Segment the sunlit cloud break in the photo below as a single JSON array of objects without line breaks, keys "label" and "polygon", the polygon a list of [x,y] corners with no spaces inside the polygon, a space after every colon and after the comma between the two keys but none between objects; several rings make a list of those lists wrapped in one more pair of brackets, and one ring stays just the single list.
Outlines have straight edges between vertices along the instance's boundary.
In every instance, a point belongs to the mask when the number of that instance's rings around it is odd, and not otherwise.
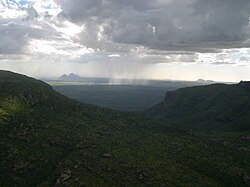
[{"label": "sunlit cloud break", "polygon": [[[242,79],[250,79],[247,73],[250,69],[249,65],[250,55],[250,26],[249,22],[250,14],[250,2],[245,0],[214,0],[210,1],[200,0],[182,0],[178,1],[170,0],[164,1],[140,0],[136,1],[106,0],[77,0],[73,1],[59,0],[0,0],[0,68],[19,72],[34,76],[43,77],[52,76],[56,77],[67,72],[76,72],[82,76],[100,76],[125,78],[152,79],[180,79],[191,80],[199,78],[221,80],[238,81]],[[60,66],[60,70],[54,71],[51,67]],[[41,72],[34,69],[45,69]],[[22,67],[28,67],[32,68],[28,70]],[[209,73],[213,71],[219,73]]]}]

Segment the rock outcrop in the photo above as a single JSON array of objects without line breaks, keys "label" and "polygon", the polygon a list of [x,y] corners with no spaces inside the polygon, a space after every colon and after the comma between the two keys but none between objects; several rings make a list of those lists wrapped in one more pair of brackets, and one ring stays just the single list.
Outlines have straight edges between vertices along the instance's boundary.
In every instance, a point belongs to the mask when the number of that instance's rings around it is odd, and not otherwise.
[{"label": "rock outcrop", "polygon": [[242,87],[248,89],[250,89],[250,81],[242,81],[238,84]]}]

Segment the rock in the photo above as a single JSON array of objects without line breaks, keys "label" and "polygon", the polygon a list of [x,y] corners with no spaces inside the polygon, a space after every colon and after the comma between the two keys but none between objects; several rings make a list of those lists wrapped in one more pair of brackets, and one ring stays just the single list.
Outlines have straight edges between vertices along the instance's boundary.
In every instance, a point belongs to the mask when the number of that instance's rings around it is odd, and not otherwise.
[{"label": "rock", "polygon": [[105,158],[109,158],[113,156],[110,154],[103,154],[104,159]]},{"label": "rock", "polygon": [[94,170],[94,168],[90,166],[89,167],[88,165],[87,170],[92,171]]},{"label": "rock", "polygon": [[142,181],[143,179],[144,181],[144,177],[142,173],[141,172],[138,176],[138,179]]},{"label": "rock", "polygon": [[246,184],[246,185],[250,186],[250,175],[244,175],[244,181]]},{"label": "rock", "polygon": [[240,141],[246,142],[250,142],[250,136],[244,136],[240,138]]},{"label": "rock", "polygon": [[239,151],[243,151],[247,152],[249,150],[247,148],[243,147],[236,149]]},{"label": "rock", "polygon": [[20,164],[16,164],[14,165],[12,170],[15,171],[25,169],[28,165],[28,163],[18,163]]},{"label": "rock", "polygon": [[57,179],[56,186],[67,181],[71,178],[72,173],[70,169],[65,170],[62,174],[61,172],[61,176]]},{"label": "rock", "polygon": [[71,176],[68,174],[64,174],[62,175],[61,176],[61,181],[64,182],[68,180]]}]

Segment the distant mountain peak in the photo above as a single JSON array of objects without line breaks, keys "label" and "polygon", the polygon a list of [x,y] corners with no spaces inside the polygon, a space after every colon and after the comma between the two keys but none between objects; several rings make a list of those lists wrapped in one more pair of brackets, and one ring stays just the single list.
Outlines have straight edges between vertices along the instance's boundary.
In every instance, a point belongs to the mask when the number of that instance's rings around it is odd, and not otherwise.
[{"label": "distant mountain peak", "polygon": [[82,77],[76,74],[72,73],[68,74],[69,75],[65,74],[64,74],[58,78],[61,80],[68,81],[79,81],[83,79]]},{"label": "distant mountain peak", "polygon": [[71,73],[70,72],[69,76],[79,76],[77,74]]},{"label": "distant mountain peak", "polygon": [[211,80],[198,79],[197,82],[206,83],[213,83],[215,81]]}]

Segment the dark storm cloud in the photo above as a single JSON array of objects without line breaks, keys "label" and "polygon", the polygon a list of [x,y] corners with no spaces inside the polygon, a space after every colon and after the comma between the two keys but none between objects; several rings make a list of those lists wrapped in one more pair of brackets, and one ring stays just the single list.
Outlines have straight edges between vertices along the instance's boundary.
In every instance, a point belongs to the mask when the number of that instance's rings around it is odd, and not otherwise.
[{"label": "dark storm cloud", "polygon": [[101,33],[106,40],[116,43],[141,45],[152,49],[164,51],[182,51],[205,52],[215,52],[222,49],[249,47],[249,30],[250,0],[181,0],[177,1],[171,0],[103,0],[77,0],[73,1],[63,0],[54,0],[60,5],[64,12],[70,19],[79,24],[85,24],[89,38],[93,42],[97,42],[97,35],[100,34],[100,26],[103,29]]}]

